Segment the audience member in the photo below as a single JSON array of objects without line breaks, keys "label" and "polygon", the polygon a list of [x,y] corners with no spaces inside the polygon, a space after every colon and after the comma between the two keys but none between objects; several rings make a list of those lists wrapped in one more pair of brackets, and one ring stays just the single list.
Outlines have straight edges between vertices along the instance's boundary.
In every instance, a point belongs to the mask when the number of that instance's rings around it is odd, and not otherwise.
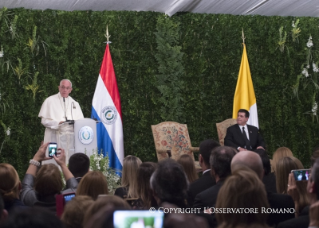
[{"label": "audience member", "polygon": [[19,196],[21,188],[21,183],[17,172],[13,166],[9,164],[4,163],[0,163],[0,194],[2,197],[4,201],[5,206],[3,207],[9,212],[16,208],[21,208],[21,207],[25,208],[26,206],[20,201]]},{"label": "audience member", "polygon": [[[206,228],[210,227],[207,222],[203,217],[197,216],[193,214],[175,213],[170,213],[169,215],[168,213],[164,220],[164,227],[167,228],[181,228],[179,227],[188,228]],[[168,203],[164,203],[161,205],[165,208],[176,208],[176,206]]]},{"label": "audience member", "polygon": [[276,177],[274,173],[275,172],[271,172],[271,167],[270,160],[268,156],[266,151],[262,151],[264,152],[260,152],[259,154],[262,160],[264,172],[263,182],[266,188],[267,193],[268,192],[272,192],[276,193],[277,192],[276,187]]},{"label": "audience member", "polygon": [[127,210],[127,209],[122,207],[118,207],[112,204],[104,206],[101,208],[87,220],[84,224],[84,228],[93,228],[91,227],[98,228],[114,228],[114,220],[113,222],[114,217],[113,215],[116,210]]},{"label": "audience member", "polygon": [[184,154],[180,156],[180,158],[176,161],[183,167],[184,171],[185,172],[188,179],[189,183],[193,183],[194,181],[198,179],[198,175],[195,167],[195,163],[193,159],[190,155],[186,154]]},{"label": "audience member", "polygon": [[295,205],[295,214],[297,218],[299,215],[306,206],[309,206],[309,200],[307,192],[307,181],[304,180],[300,181],[296,181],[293,173],[290,173],[288,179],[289,177],[287,192],[288,196],[289,195],[293,198]]},{"label": "audience member", "polygon": [[99,196],[97,200],[87,208],[87,210],[84,216],[83,225],[84,227],[88,227],[87,225],[94,216],[94,215],[99,213],[103,208],[107,206],[111,206],[124,210],[131,210],[131,208],[127,202],[123,199],[117,196],[112,195],[108,195],[106,196]]},{"label": "audience member", "polygon": [[[319,158],[317,158],[313,164],[312,167],[311,174],[307,184],[307,191],[310,203],[310,209],[312,206],[312,210],[309,210],[309,206],[306,206],[298,216],[297,218],[291,219],[287,221],[283,222],[278,225],[278,228],[300,228],[315,227],[318,221],[318,213],[314,217],[312,213],[314,213],[318,212],[316,206],[317,206],[319,199]],[[313,216],[312,217],[312,221],[309,220],[309,215]]]},{"label": "audience member", "polygon": [[150,185],[150,179],[152,175],[155,171],[157,166],[157,164],[152,162],[144,162],[139,166],[138,171],[137,178],[139,183],[137,187],[137,190],[138,200],[134,201],[132,207],[136,209],[142,209],[149,210],[151,206],[156,208],[158,206],[152,192]]},{"label": "audience member", "polygon": [[1,225],[5,220],[7,218],[8,214],[7,210],[5,208],[4,202],[2,198],[2,196],[0,193],[0,228],[1,226]]},{"label": "audience member", "polygon": [[292,152],[289,148],[285,147],[279,147],[273,154],[271,164],[271,172],[275,172],[276,168],[276,165],[279,160],[284,157],[293,157],[293,153]]},{"label": "audience member", "polygon": [[116,195],[122,198],[137,198],[136,187],[138,185],[136,175],[137,177],[137,172],[138,168],[142,162],[139,158],[131,155],[129,155],[124,158],[123,163],[122,176],[121,183],[121,187],[116,189],[114,195]]},{"label": "audience member", "polygon": [[156,171],[152,174],[150,183],[153,193],[158,205],[164,202],[167,202],[176,205],[177,207],[184,208],[188,205],[186,200],[187,196],[188,181],[186,175],[183,170],[180,164],[175,161],[171,159],[166,159],[159,162]]},{"label": "audience member", "polygon": [[39,208],[35,207],[36,208],[32,208],[25,210],[14,210],[1,226],[1,228],[63,228],[62,222],[56,216],[52,216],[52,212],[51,212],[47,209],[43,208]]},{"label": "audience member", "polygon": [[70,157],[68,167],[70,171],[78,182],[79,183],[82,177],[89,171],[90,167],[90,160],[88,156],[86,154],[82,153],[75,153]]},{"label": "audience member", "polygon": [[87,210],[94,202],[92,198],[88,196],[76,196],[70,201],[66,204],[62,215],[61,220],[64,226],[64,228],[82,228],[83,226],[83,221],[85,213]]},{"label": "audience member", "polygon": [[278,193],[283,194],[287,194],[288,177],[291,172],[291,170],[302,169],[303,169],[303,166],[298,166],[297,164],[292,157],[284,157],[280,159],[279,159],[277,163],[276,164],[276,173],[275,171],[276,179],[276,188]]},{"label": "audience member", "polygon": [[82,178],[77,189],[76,194],[77,196],[84,195],[92,197],[94,201],[95,200],[97,199],[98,195],[103,194],[108,194],[108,187],[106,178],[101,171],[90,171]]},{"label": "audience member", "polygon": [[317,146],[313,149],[313,150],[311,158],[311,168],[315,162],[318,157],[319,159],[319,145]]},{"label": "audience member", "polygon": [[188,191],[188,202],[189,206],[192,206],[195,198],[197,194],[211,187],[216,184],[216,183],[215,179],[211,176],[210,171],[210,166],[209,162],[211,151],[217,147],[221,146],[218,142],[211,139],[206,139],[208,140],[205,140],[200,143],[199,158],[199,163],[202,169],[202,176],[198,179],[192,183],[190,185]]},{"label": "audience member", "polygon": [[[44,165],[37,171],[40,165],[40,161],[52,159],[44,156],[49,143],[45,144],[41,145],[39,149],[30,162],[28,169],[22,182],[22,190],[20,194],[21,199],[24,204],[28,206],[37,206],[49,208],[52,212],[56,213],[55,194],[59,194],[63,187],[62,177],[60,171],[56,165],[50,164]],[[60,154],[58,157],[54,156],[54,159],[61,168],[61,169],[66,181],[66,188],[76,188],[78,184],[72,174],[67,167],[65,161],[65,154],[63,149],[60,149]]]},{"label": "audience member", "polygon": [[[290,213],[284,210],[285,209],[294,209],[294,203],[292,198],[288,195],[278,194],[271,192],[267,192],[267,197],[272,213],[269,214],[268,221],[268,225],[275,226],[279,223],[286,220],[290,219],[294,217],[294,213]],[[254,171],[258,176],[261,180],[263,179],[264,171],[261,158],[257,153],[248,151],[243,151],[236,154],[231,162],[231,166],[232,174],[236,166],[246,166]],[[283,213],[276,213],[276,210],[281,210]]]},{"label": "audience member", "polygon": [[231,167],[230,167],[232,159],[236,155],[236,150],[231,147],[222,146],[215,148],[212,152],[210,157],[211,173],[217,183],[213,186],[196,195],[193,207],[196,208],[201,208],[202,211],[206,207],[213,207],[215,206],[219,190],[228,176],[231,174]]},{"label": "audience member", "polygon": [[[238,227],[249,227],[253,228],[258,227],[267,227],[267,213],[262,213],[262,211],[269,208],[266,191],[264,186],[262,182],[258,176],[253,172],[247,168],[245,169],[238,169],[233,172],[231,176],[227,178],[220,190],[216,204],[216,209],[228,208],[240,210],[241,208],[245,208],[250,210],[249,212],[229,213],[215,213],[217,220],[219,225],[218,228],[225,228],[230,227],[234,228]],[[252,208],[254,211],[250,212]]]}]

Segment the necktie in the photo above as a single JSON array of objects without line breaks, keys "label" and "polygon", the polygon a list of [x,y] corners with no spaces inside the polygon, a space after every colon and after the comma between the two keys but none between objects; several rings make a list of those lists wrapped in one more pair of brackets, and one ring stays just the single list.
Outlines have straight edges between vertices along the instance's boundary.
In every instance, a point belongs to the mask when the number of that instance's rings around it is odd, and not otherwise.
[{"label": "necktie", "polygon": [[245,141],[245,148],[249,150],[251,149],[250,142],[247,137],[245,130],[245,126],[244,128],[243,126],[242,131]]}]

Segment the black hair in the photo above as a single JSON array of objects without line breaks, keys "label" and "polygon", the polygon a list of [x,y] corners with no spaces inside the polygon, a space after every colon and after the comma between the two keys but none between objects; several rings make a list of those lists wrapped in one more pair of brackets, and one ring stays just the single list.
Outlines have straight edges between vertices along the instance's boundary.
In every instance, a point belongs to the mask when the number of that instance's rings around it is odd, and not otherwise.
[{"label": "black hair", "polygon": [[205,140],[200,143],[199,150],[200,150],[199,153],[203,158],[205,164],[209,167],[210,165],[210,156],[213,149],[220,146],[220,144],[216,141],[212,139],[209,139]]},{"label": "black hair", "polygon": [[259,154],[261,158],[263,164],[264,174],[265,176],[269,174],[271,171],[271,167],[270,160],[268,156],[266,151],[262,149],[259,149],[254,151]]},{"label": "black hair", "polygon": [[183,170],[182,166],[174,160],[170,159],[166,159],[159,162],[156,170],[153,174],[151,178],[151,187],[154,192],[161,202],[166,202],[177,205],[177,206],[182,208],[186,206],[187,191],[188,187],[188,183],[186,175]]},{"label": "black hair", "polygon": [[90,160],[88,156],[86,154],[82,153],[75,153],[70,157],[69,162],[68,168],[75,178],[78,177],[82,177],[88,172],[90,165]]},{"label": "black hair", "polygon": [[238,112],[238,113],[242,112],[240,113],[245,113],[245,117],[249,118],[250,114],[249,111],[248,111],[245,109],[240,109]]},{"label": "black hair", "polygon": [[220,179],[224,179],[225,178],[231,174],[231,163],[232,159],[235,155],[236,154],[236,150],[234,148],[226,146],[222,146],[215,148],[212,152],[210,158],[211,167],[214,172],[218,175]]}]

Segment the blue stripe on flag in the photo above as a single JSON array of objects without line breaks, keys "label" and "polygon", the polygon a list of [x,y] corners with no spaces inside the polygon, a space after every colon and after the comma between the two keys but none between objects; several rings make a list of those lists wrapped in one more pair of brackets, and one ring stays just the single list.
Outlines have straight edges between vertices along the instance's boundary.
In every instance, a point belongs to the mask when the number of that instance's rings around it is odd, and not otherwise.
[{"label": "blue stripe on flag", "polygon": [[[104,156],[106,156],[107,151],[108,155],[110,163],[109,165],[116,170],[122,170],[122,166],[114,149],[113,146],[111,139],[103,123],[99,122],[98,124],[97,122],[97,138],[98,152],[100,155],[101,149]],[[97,114],[96,110],[92,106],[91,118],[95,118],[99,121],[101,121],[100,117]],[[121,172],[117,172],[118,173],[121,177]]]}]

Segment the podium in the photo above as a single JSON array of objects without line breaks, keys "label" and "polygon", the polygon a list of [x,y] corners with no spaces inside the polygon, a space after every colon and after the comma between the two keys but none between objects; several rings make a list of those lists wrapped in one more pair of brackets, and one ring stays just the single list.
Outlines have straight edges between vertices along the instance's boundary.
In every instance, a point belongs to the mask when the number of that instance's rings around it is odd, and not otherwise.
[{"label": "podium", "polygon": [[[74,123],[74,140],[75,148],[74,153],[84,153],[89,157],[94,153],[92,152],[97,150],[97,142],[96,125],[96,121],[92,119],[88,118],[84,118],[84,119],[75,120]],[[73,154],[69,154],[70,157]]]},{"label": "podium", "polygon": [[[78,153],[85,153],[89,157],[94,153],[92,152],[97,150],[97,142],[96,125],[96,121],[92,119],[88,118],[84,118],[82,119],[76,120],[71,124],[67,122],[61,124],[57,130],[45,129],[50,131],[49,137],[44,139],[45,142],[54,142],[58,144],[58,148],[62,148],[65,150],[66,158],[66,163],[68,164],[69,159],[73,154]],[[58,166],[54,159],[49,159],[51,160],[46,160],[41,163],[43,164],[54,164]],[[45,155],[48,157],[48,148]]]}]

